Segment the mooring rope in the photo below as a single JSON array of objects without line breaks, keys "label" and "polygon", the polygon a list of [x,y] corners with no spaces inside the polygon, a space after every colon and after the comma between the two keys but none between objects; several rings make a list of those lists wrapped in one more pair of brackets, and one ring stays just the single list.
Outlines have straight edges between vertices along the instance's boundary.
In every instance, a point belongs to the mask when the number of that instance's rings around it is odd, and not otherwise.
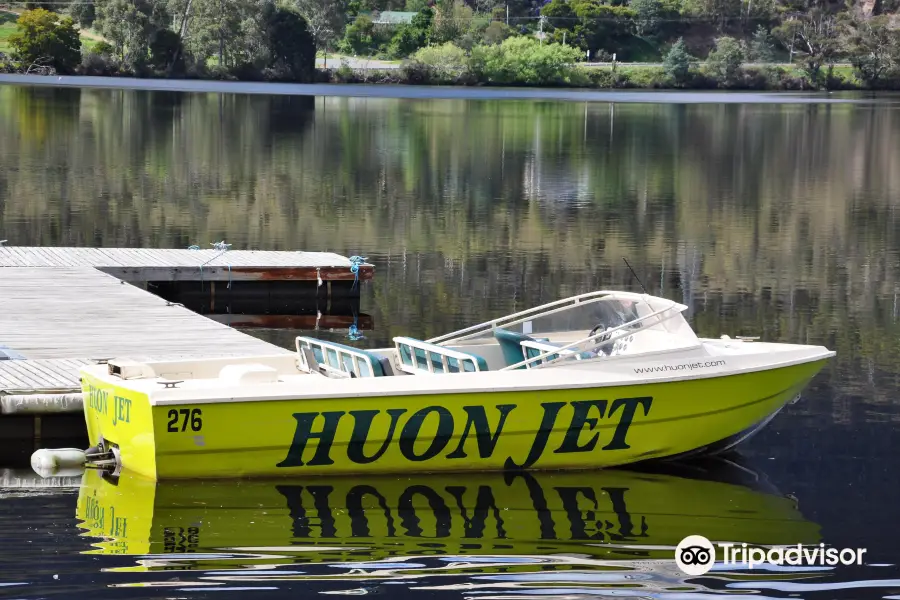
[{"label": "mooring rope", "polygon": [[[219,242],[211,243],[214,250],[218,250],[220,252],[215,255],[200,265],[199,264],[201,289],[202,289],[203,279],[203,267],[214,260],[225,254],[232,245],[233,244],[228,244],[223,240]],[[228,267],[229,277],[227,288],[231,290],[232,284],[232,270],[229,262],[225,265]],[[195,251],[199,251],[200,247],[197,245],[191,245],[187,250]]]},{"label": "mooring rope", "polygon": [[348,330],[348,338],[353,341],[355,341],[366,338],[365,336],[359,332],[357,325],[358,316],[354,313],[354,321],[350,326]]},{"label": "mooring rope", "polygon": [[360,265],[364,263],[368,258],[355,255],[350,257],[351,266],[350,269],[351,273],[353,273],[355,277],[354,283],[351,287],[351,289],[354,289],[358,283],[359,279],[359,274],[358,274]]}]

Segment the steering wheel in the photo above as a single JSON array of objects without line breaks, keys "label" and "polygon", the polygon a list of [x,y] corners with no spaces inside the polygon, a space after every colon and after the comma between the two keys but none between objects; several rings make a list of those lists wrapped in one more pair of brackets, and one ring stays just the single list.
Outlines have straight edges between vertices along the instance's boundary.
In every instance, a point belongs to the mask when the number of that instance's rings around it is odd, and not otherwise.
[{"label": "steering wheel", "polygon": [[603,323],[598,323],[596,326],[591,329],[588,337],[592,337],[598,333],[607,329],[607,325]]},{"label": "steering wheel", "polygon": [[[592,351],[598,355],[602,355],[609,356],[612,349],[610,345],[606,343],[606,345],[599,347],[595,347]],[[603,323],[599,323],[593,328],[592,328],[589,334],[589,337],[592,337],[599,333],[608,329],[607,324]],[[593,341],[597,343],[598,339]]]}]

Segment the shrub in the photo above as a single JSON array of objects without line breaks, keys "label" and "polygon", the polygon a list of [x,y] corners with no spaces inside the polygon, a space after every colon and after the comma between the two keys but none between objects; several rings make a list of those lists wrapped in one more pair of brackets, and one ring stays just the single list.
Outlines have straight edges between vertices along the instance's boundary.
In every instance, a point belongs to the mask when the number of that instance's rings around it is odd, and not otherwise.
[{"label": "shrub", "polygon": [[94,76],[116,76],[122,74],[119,60],[109,53],[99,53],[95,49],[84,54],[81,65],[78,72],[83,75]]},{"label": "shrub", "polygon": [[518,84],[537,85],[586,85],[589,81],[587,75],[575,65],[582,55],[578,49],[553,43],[542,45],[532,37],[516,37],[504,40],[500,45],[478,46],[472,50],[471,69],[478,80],[494,84],[514,85]]},{"label": "shrub", "polygon": [[726,85],[734,85],[741,78],[741,68],[744,61],[744,49],[735,38],[724,36],[715,40],[715,48],[709,55],[707,61],[707,67],[711,75]]},{"label": "shrub", "polygon": [[446,83],[458,81],[468,73],[468,60],[464,51],[450,42],[437,46],[431,46],[418,50],[404,67],[406,78],[417,83],[440,82]]},{"label": "shrub", "polygon": [[662,89],[672,87],[672,80],[663,68],[655,67],[636,67],[628,69],[620,69],[620,87]]},{"label": "shrub", "polygon": [[687,51],[683,38],[679,38],[664,57],[663,67],[667,75],[673,79],[676,84],[683,85],[689,81],[692,75],[695,59]]},{"label": "shrub", "polygon": [[18,32],[9,37],[9,43],[14,48],[13,58],[27,66],[36,63],[51,66],[56,72],[64,74],[73,73],[81,62],[81,41],[73,20],[67,17],[61,18],[58,14],[42,9],[24,11],[17,20]]},{"label": "shrub", "polygon": [[105,41],[98,41],[92,48],[91,52],[99,55],[114,56],[116,51],[112,45]]},{"label": "shrub", "polygon": [[15,70],[14,66],[7,56],[0,51],[0,73],[11,73]]}]

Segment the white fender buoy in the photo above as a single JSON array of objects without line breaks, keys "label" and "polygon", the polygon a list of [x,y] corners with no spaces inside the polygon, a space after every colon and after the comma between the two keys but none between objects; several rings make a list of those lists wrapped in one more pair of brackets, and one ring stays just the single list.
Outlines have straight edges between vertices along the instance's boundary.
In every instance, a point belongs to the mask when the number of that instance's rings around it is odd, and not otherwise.
[{"label": "white fender buoy", "polygon": [[46,477],[62,470],[69,474],[75,469],[80,469],[84,466],[86,459],[84,451],[76,448],[67,448],[63,449],[41,449],[34,452],[31,457],[31,465],[33,470],[42,477]]}]

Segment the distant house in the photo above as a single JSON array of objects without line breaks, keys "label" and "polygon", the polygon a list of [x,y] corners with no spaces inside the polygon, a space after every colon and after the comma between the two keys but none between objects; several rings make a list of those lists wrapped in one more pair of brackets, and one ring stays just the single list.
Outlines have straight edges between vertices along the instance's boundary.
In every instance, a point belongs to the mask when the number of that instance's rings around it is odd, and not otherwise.
[{"label": "distant house", "polygon": [[371,20],[374,24],[389,25],[409,24],[418,13],[414,12],[396,11],[383,11]]}]

